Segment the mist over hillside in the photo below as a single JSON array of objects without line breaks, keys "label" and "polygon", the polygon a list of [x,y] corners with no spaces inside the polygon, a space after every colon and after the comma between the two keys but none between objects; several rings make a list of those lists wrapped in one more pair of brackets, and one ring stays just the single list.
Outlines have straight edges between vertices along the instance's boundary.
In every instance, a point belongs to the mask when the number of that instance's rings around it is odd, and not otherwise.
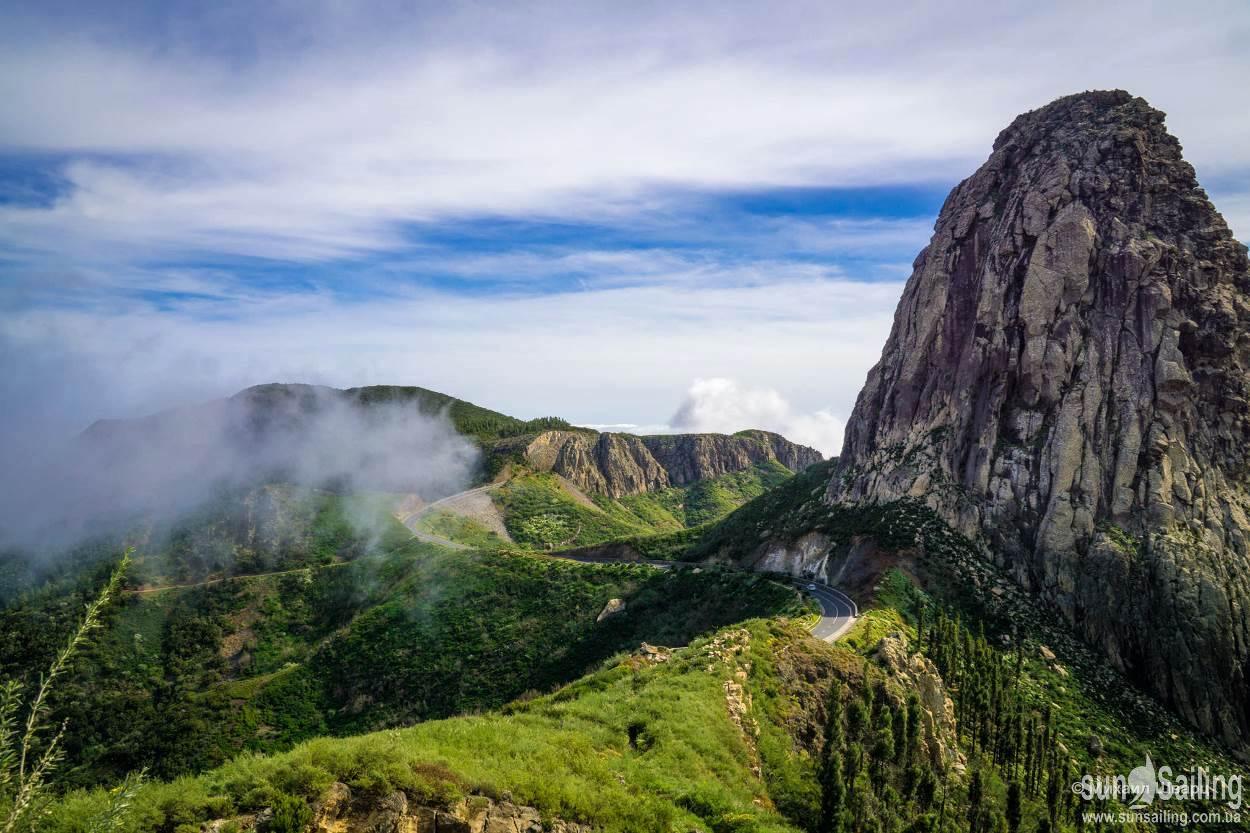
[{"label": "mist over hillside", "polygon": [[457,432],[445,410],[425,410],[410,401],[363,404],[335,389],[301,384],[252,387],[230,398],[160,413],[134,421],[98,421],[64,447],[50,449],[47,456],[23,469],[9,468],[0,487],[0,545],[38,551],[60,549],[86,536],[116,533],[137,522],[168,523],[217,495],[271,480],[347,493],[361,491],[412,494],[427,501],[459,491],[469,482],[479,458],[477,446]]}]

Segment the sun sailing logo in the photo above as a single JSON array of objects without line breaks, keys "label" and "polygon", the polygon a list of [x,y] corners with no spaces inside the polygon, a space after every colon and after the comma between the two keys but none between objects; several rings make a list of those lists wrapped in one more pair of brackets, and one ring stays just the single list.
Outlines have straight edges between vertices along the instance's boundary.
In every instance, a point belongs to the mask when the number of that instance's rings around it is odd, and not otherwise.
[{"label": "sun sailing logo", "polygon": [[1086,801],[1115,799],[1127,803],[1130,809],[1148,808],[1156,801],[1187,800],[1222,803],[1232,810],[1240,810],[1242,801],[1242,775],[1213,774],[1204,766],[1191,767],[1177,771],[1166,765],[1157,768],[1148,754],[1144,764],[1135,768],[1127,775],[1084,775],[1072,784],[1072,791]]}]

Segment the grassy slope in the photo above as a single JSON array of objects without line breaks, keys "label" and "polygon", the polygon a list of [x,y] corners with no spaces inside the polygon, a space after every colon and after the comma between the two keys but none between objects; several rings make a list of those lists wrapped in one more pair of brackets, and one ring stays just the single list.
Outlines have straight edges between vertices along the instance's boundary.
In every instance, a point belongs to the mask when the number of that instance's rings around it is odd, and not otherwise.
[{"label": "grassy slope", "polygon": [[419,529],[427,533],[480,550],[495,551],[507,548],[509,544],[494,531],[470,518],[447,511],[435,510],[421,517],[417,522]]},{"label": "grassy slope", "polygon": [[[267,758],[245,757],[202,776],[144,787],[136,803],[137,812],[129,830],[196,829],[205,821],[260,810],[282,793],[312,801],[334,781],[348,782],[358,800],[369,801],[400,788],[416,801],[445,805],[466,794],[502,795],[539,808],[545,817],[584,822],[608,831],[789,831],[810,827],[819,811],[820,793],[816,783],[818,737],[800,738],[804,727],[820,726],[831,682],[837,678],[857,698],[880,682],[899,703],[904,693],[850,651],[810,640],[802,630],[784,622],[755,620],[696,642],[656,665],[634,656],[617,657],[596,672],[548,695],[516,702],[497,712],[421,724],[411,728],[344,739],[311,741],[286,754]],[[76,830],[74,824],[104,800],[103,791],[75,793],[57,807],[45,830],[51,833]],[[883,762],[881,796],[865,795],[866,811],[878,816],[905,810],[906,802],[896,798],[893,809],[882,804],[902,785],[903,769]],[[737,681],[744,685],[748,706],[741,726],[732,719],[726,694]]]},{"label": "grassy slope", "polygon": [[[700,829],[730,819],[734,829],[791,830],[771,809],[763,785],[749,772],[747,740],[728,718],[722,688],[732,669],[727,663],[711,663],[706,644],[694,646],[668,663],[649,667],[628,659],[551,694],[516,705],[504,712],[423,724],[412,728],[340,740],[317,740],[275,758],[244,758],[202,777],[146,786],[139,797],[136,830],[170,829],[174,820],[188,825],[263,807],[280,791],[312,799],[336,779],[349,783],[357,793],[383,794],[396,787],[436,803],[467,791],[496,795],[508,790],[515,800],[534,805],[553,816],[591,822],[613,830],[649,831]],[[70,831],[103,794],[75,795],[58,808],[46,831]],[[646,750],[630,746],[629,725],[645,726]]]},{"label": "grassy slope", "polygon": [[[883,634],[898,633],[915,646],[917,614],[923,608],[930,623],[938,608],[962,619],[966,641],[983,628],[993,664],[1014,666],[1012,650],[993,647],[1014,622],[1026,632],[1019,689],[1024,713],[1036,717],[1049,705],[1070,771],[1123,772],[1141,763],[1145,753],[1181,766],[1205,761],[1219,771],[1237,771],[1231,762],[1110,671],[1025,596],[1006,589],[970,546],[916,504],[833,511],[771,495],[772,528],[797,530],[814,520],[838,535],[858,530],[895,546],[923,541],[927,555],[918,563],[924,591],[899,570],[885,573],[863,619],[839,647],[815,643],[781,621],[752,622],[750,646],[740,655],[698,642],[672,662],[649,668],[630,658],[609,661],[606,668],[543,697],[528,694],[508,706],[479,700],[473,707],[496,710],[480,715],[423,723],[408,729],[348,738],[314,740],[275,758],[244,757],[204,776],[148,786],[139,800],[141,830],[170,830],[267,806],[280,791],[312,800],[334,780],[346,780],[361,797],[403,788],[415,799],[439,804],[466,793],[512,796],[555,817],[597,824],[608,830],[815,830],[821,794],[818,763],[830,683],[840,681],[844,710],[855,701],[872,704],[880,682],[896,715],[910,691],[897,679],[886,679],[871,658]],[[856,755],[867,755],[852,806],[860,830],[966,829],[969,774],[975,769],[983,775],[989,824],[1002,823],[1011,771],[973,748],[965,725],[958,740],[969,768],[940,770],[927,765],[902,766],[881,739],[875,705],[869,705],[870,725],[857,736],[848,726],[839,754],[844,766]],[[629,601],[641,624],[681,609],[686,616],[704,575],[715,579],[708,598],[729,599],[759,594],[735,582],[763,578],[705,571],[663,578]],[[420,645],[421,633],[387,611],[374,632],[360,631],[361,645],[345,645],[345,658],[388,638],[397,644],[378,648],[381,662],[391,662],[400,646]],[[749,732],[745,736],[726,718],[726,684],[742,679],[751,695]],[[541,583],[564,585],[542,570],[556,569],[589,581],[580,566],[538,557],[494,556],[502,564],[521,564],[542,574]],[[68,830],[102,795],[78,793],[59,806],[50,831]],[[499,635],[502,650],[531,650],[535,622],[520,617],[513,630],[481,627]],[[1025,797],[1023,830],[1033,831],[1045,811],[1045,791]],[[768,518],[757,505],[726,524],[747,535]],[[515,590],[549,612],[559,608],[522,574]],[[487,610],[506,593],[494,579],[473,609]],[[1072,799],[1062,793],[1059,829],[1073,828]],[[1096,758],[1085,743],[1093,728],[1107,749]],[[926,801],[917,786],[928,779],[944,802]],[[475,615],[448,624],[459,635],[478,625]],[[455,653],[452,674],[465,675],[468,650]],[[786,482],[791,498],[810,494],[809,484]],[[634,645],[640,632],[623,617],[618,622]],[[732,540],[722,528],[706,536],[721,543]],[[466,565],[441,559],[445,569],[460,574]],[[1059,656],[1055,662],[1041,658],[1043,642]],[[498,654],[486,666],[508,675]],[[645,739],[638,745],[629,744],[630,725]],[[397,576],[384,573],[380,583],[394,586]],[[362,668],[367,679],[387,668]],[[446,603],[464,608],[463,596]]]}]

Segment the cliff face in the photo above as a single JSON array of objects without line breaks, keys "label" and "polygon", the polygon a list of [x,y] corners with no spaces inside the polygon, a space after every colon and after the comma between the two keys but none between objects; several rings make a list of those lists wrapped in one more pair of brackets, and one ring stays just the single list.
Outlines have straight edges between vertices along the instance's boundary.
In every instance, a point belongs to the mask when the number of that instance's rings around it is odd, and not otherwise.
[{"label": "cliff face", "polygon": [[1248,258],[1200,187],[1159,111],[1121,91],[1073,95],[1021,116],[999,136],[986,163],[947,197],[930,243],[916,260],[880,361],[870,373],[848,425],[840,470],[829,485],[828,500],[856,502],[921,495],[960,531],[980,538],[1024,586],[1039,592],[1115,664],[1167,701],[1196,726],[1242,748],[1250,734],[1250,300]]},{"label": "cliff face", "polygon": [[551,471],[566,478],[583,490],[609,495],[614,498],[685,485],[739,471],[770,461],[777,462],[795,472],[823,459],[817,450],[793,443],[778,435],[761,431],[748,431],[733,435],[703,434],[642,437],[628,434],[549,431],[538,436],[525,447],[523,454],[528,464],[541,471]]}]

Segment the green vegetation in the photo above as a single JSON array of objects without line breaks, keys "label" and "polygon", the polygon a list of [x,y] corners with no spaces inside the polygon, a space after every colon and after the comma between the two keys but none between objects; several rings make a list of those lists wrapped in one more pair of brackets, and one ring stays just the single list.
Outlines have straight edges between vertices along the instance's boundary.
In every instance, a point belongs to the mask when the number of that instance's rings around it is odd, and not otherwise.
[{"label": "green vegetation", "polygon": [[[473,543],[474,552],[452,552],[413,541],[392,522],[363,535],[348,521],[370,516],[370,506],[318,495],[291,504],[272,496],[218,549],[230,512],[203,517],[210,530],[173,537],[178,550],[145,560],[147,577],[180,575],[170,565],[198,557],[188,574],[227,580],[125,596],[105,618],[99,642],[76,660],[49,708],[69,720],[60,787],[75,789],[56,805],[43,830],[79,832],[83,819],[112,805],[105,786],[146,765],[171,782],[145,784],[125,793],[135,813],[119,830],[193,833],[205,823],[269,809],[274,830],[304,830],[311,804],[338,780],[366,807],[401,789],[410,801],[444,808],[477,795],[538,806],[544,816],[625,831],[811,831],[815,833],[983,833],[1079,830],[1082,810],[1119,809],[1119,804],[1079,802],[1068,787],[1080,773],[1125,774],[1146,759],[1241,773],[1233,761],[1135,689],[922,503],[907,501],[867,506],[828,506],[822,501],[831,463],[794,476],[759,469],[686,489],[622,499],[580,500],[553,476],[522,473],[499,488],[497,501],[520,553],[471,521],[436,511],[420,521],[433,534]],[[759,575],[703,565],[662,572],[634,564],[585,565],[535,553],[548,548],[622,542],[649,557],[668,560],[746,556],[765,539],[792,540],[809,531],[823,531],[838,548],[866,536],[897,555],[899,567],[881,573],[859,621],[837,646],[808,639],[799,622],[808,609],[790,588]],[[73,611],[101,579],[96,572],[71,595],[30,594],[0,619],[0,668],[12,675],[45,666],[76,620]],[[266,575],[234,576],[238,554],[285,568]],[[642,641],[689,649],[632,654]],[[624,600],[624,611],[596,621],[610,599]],[[697,522],[744,501],[721,521]]]},{"label": "green vegetation", "polygon": [[[802,637],[778,624],[756,622],[696,643],[657,665],[631,655],[611,661],[605,668],[551,694],[516,703],[501,712],[421,724],[412,728],[338,740],[316,740],[275,758],[244,757],[203,776],[145,787],[137,797],[134,830],[193,830],[206,821],[288,804],[288,795],[311,802],[335,781],[346,783],[360,800],[377,799],[399,788],[412,801],[444,807],[466,795],[509,796],[515,801],[538,807],[546,818],[583,822],[612,831],[791,831],[797,829],[776,810],[767,784],[751,771],[758,754],[751,724],[737,725],[727,708],[727,686],[740,671],[759,702],[777,699],[764,689],[776,682],[770,671],[774,654]],[[77,830],[74,822],[106,800],[104,791],[68,796],[46,828],[47,833]],[[769,720],[765,712],[755,708],[747,719]],[[785,730],[770,724],[770,737]]]},{"label": "green vegetation", "polygon": [[[527,691],[543,691],[574,678],[615,652],[648,641],[682,645],[704,631],[751,616],[802,610],[793,591],[757,576],[725,571],[662,572],[643,566],[594,566],[514,553],[452,552],[416,542],[393,520],[388,528],[355,533],[343,552],[373,552],[354,559],[317,564],[315,546],[268,552],[263,535],[253,539],[255,562],[284,567],[272,575],[234,576],[226,564],[207,583],[125,594],[108,615],[98,644],[84,651],[53,701],[56,713],[71,720],[64,741],[70,762],[61,774],[62,784],[108,783],[146,766],[158,777],[170,777],[220,764],[245,751],[280,750],[311,736],[355,732],[496,707]],[[25,676],[48,663],[94,583],[86,581],[73,595],[36,594],[0,613],[0,671]],[[318,529],[354,512],[337,497],[314,495],[317,511],[299,514],[313,528],[271,540],[318,542]],[[163,571],[169,552],[146,557],[145,586]],[[612,597],[626,600],[626,611],[596,624],[598,614]],[[194,530],[173,540],[198,542],[209,533]]]},{"label": "green vegetation", "polygon": [[[583,822],[607,831],[787,831],[891,833],[922,831],[1074,830],[1082,808],[1066,787],[1078,771],[1125,772],[1123,759],[1082,760],[1058,716],[1070,703],[1035,696],[1036,661],[1025,648],[996,649],[896,570],[884,576],[875,599],[901,645],[924,651],[954,699],[956,720],[950,732],[935,722],[911,681],[881,665],[868,641],[830,646],[813,640],[785,620],[748,621],[665,656],[617,655],[596,672],[545,695],[527,695],[493,711],[343,739],[317,739],[274,757],[244,756],[201,776],[145,785],[136,796],[133,830],[195,830],[209,820],[233,818],[267,808],[302,823],[311,804],[335,782],[347,783],[358,805],[374,806],[394,790],[403,790],[409,802],[445,808],[472,796],[504,797],[539,808],[545,819]],[[77,831],[76,822],[108,800],[106,791],[76,791],[57,805],[46,830]]]},{"label": "green vegetation", "polygon": [[482,443],[504,438],[538,433],[548,430],[570,430],[573,426],[559,417],[542,417],[529,420],[522,420],[434,391],[414,386],[372,386],[347,390],[346,394],[362,404],[375,404],[393,402],[416,404],[423,413],[435,413],[446,411],[457,431]]},{"label": "green vegetation", "polygon": [[555,475],[544,473],[520,473],[493,492],[511,538],[522,547],[547,550],[592,546],[608,542],[622,542],[671,551],[674,541],[691,542],[695,537],[685,531],[708,524],[793,477],[789,470],[777,463],[771,462],[685,487],[676,487],[614,499],[599,494],[585,500],[571,493]]},{"label": "green vegetation", "polygon": [[441,538],[463,544],[472,548],[489,551],[497,551],[508,546],[507,542],[494,531],[471,519],[451,512],[436,510],[422,516],[418,522],[418,529]]},{"label": "green vegetation", "polygon": [[695,526],[718,520],[744,504],[789,480],[794,474],[775,460],[752,468],[694,484],[687,489],[684,504],[686,526]]},{"label": "green vegetation", "polygon": [[604,504],[588,504],[580,501],[566,490],[555,475],[547,473],[532,473],[514,477],[492,493],[503,515],[506,528],[515,542],[523,547],[542,550],[568,548],[596,544],[650,530],[643,521],[623,508],[605,501],[612,511],[604,510]]},{"label": "green vegetation", "polygon": [[[128,551],[96,597],[87,604],[82,618],[54,657],[46,673],[42,674],[29,703],[22,703],[22,682],[13,678],[6,679],[0,686],[0,829],[6,833],[33,830],[50,809],[52,780],[65,755],[63,744],[67,724],[63,721],[55,731],[50,724],[50,697],[71,667],[71,661],[87,644],[92,634],[101,628],[104,612],[119,592],[123,575],[131,563]],[[122,821],[137,782],[144,776],[131,774],[89,818],[89,830],[102,832],[113,829]]]},{"label": "green vegetation", "polygon": [[[685,555],[690,560],[697,560],[713,555],[743,556],[757,544],[764,533],[782,539],[795,537],[814,528],[814,523],[825,516],[827,509],[819,499],[825,490],[837,460],[829,460],[811,466],[751,500],[708,529]],[[859,523],[856,518],[848,526],[853,528]]]},{"label": "green vegetation", "polygon": [[1115,547],[1125,554],[1138,555],[1141,549],[1141,542],[1122,528],[1113,524],[1107,524],[1100,529]]},{"label": "green vegetation", "polygon": [[392,496],[368,494],[345,496],[282,484],[269,484],[245,491],[225,494],[180,521],[173,530],[154,529],[148,534],[164,542],[161,547],[139,554],[129,579],[132,585],[155,586],[196,583],[208,579],[286,571],[353,561],[365,553],[374,535],[390,536],[388,544],[399,543],[409,537],[405,530],[396,529],[390,515]]}]

